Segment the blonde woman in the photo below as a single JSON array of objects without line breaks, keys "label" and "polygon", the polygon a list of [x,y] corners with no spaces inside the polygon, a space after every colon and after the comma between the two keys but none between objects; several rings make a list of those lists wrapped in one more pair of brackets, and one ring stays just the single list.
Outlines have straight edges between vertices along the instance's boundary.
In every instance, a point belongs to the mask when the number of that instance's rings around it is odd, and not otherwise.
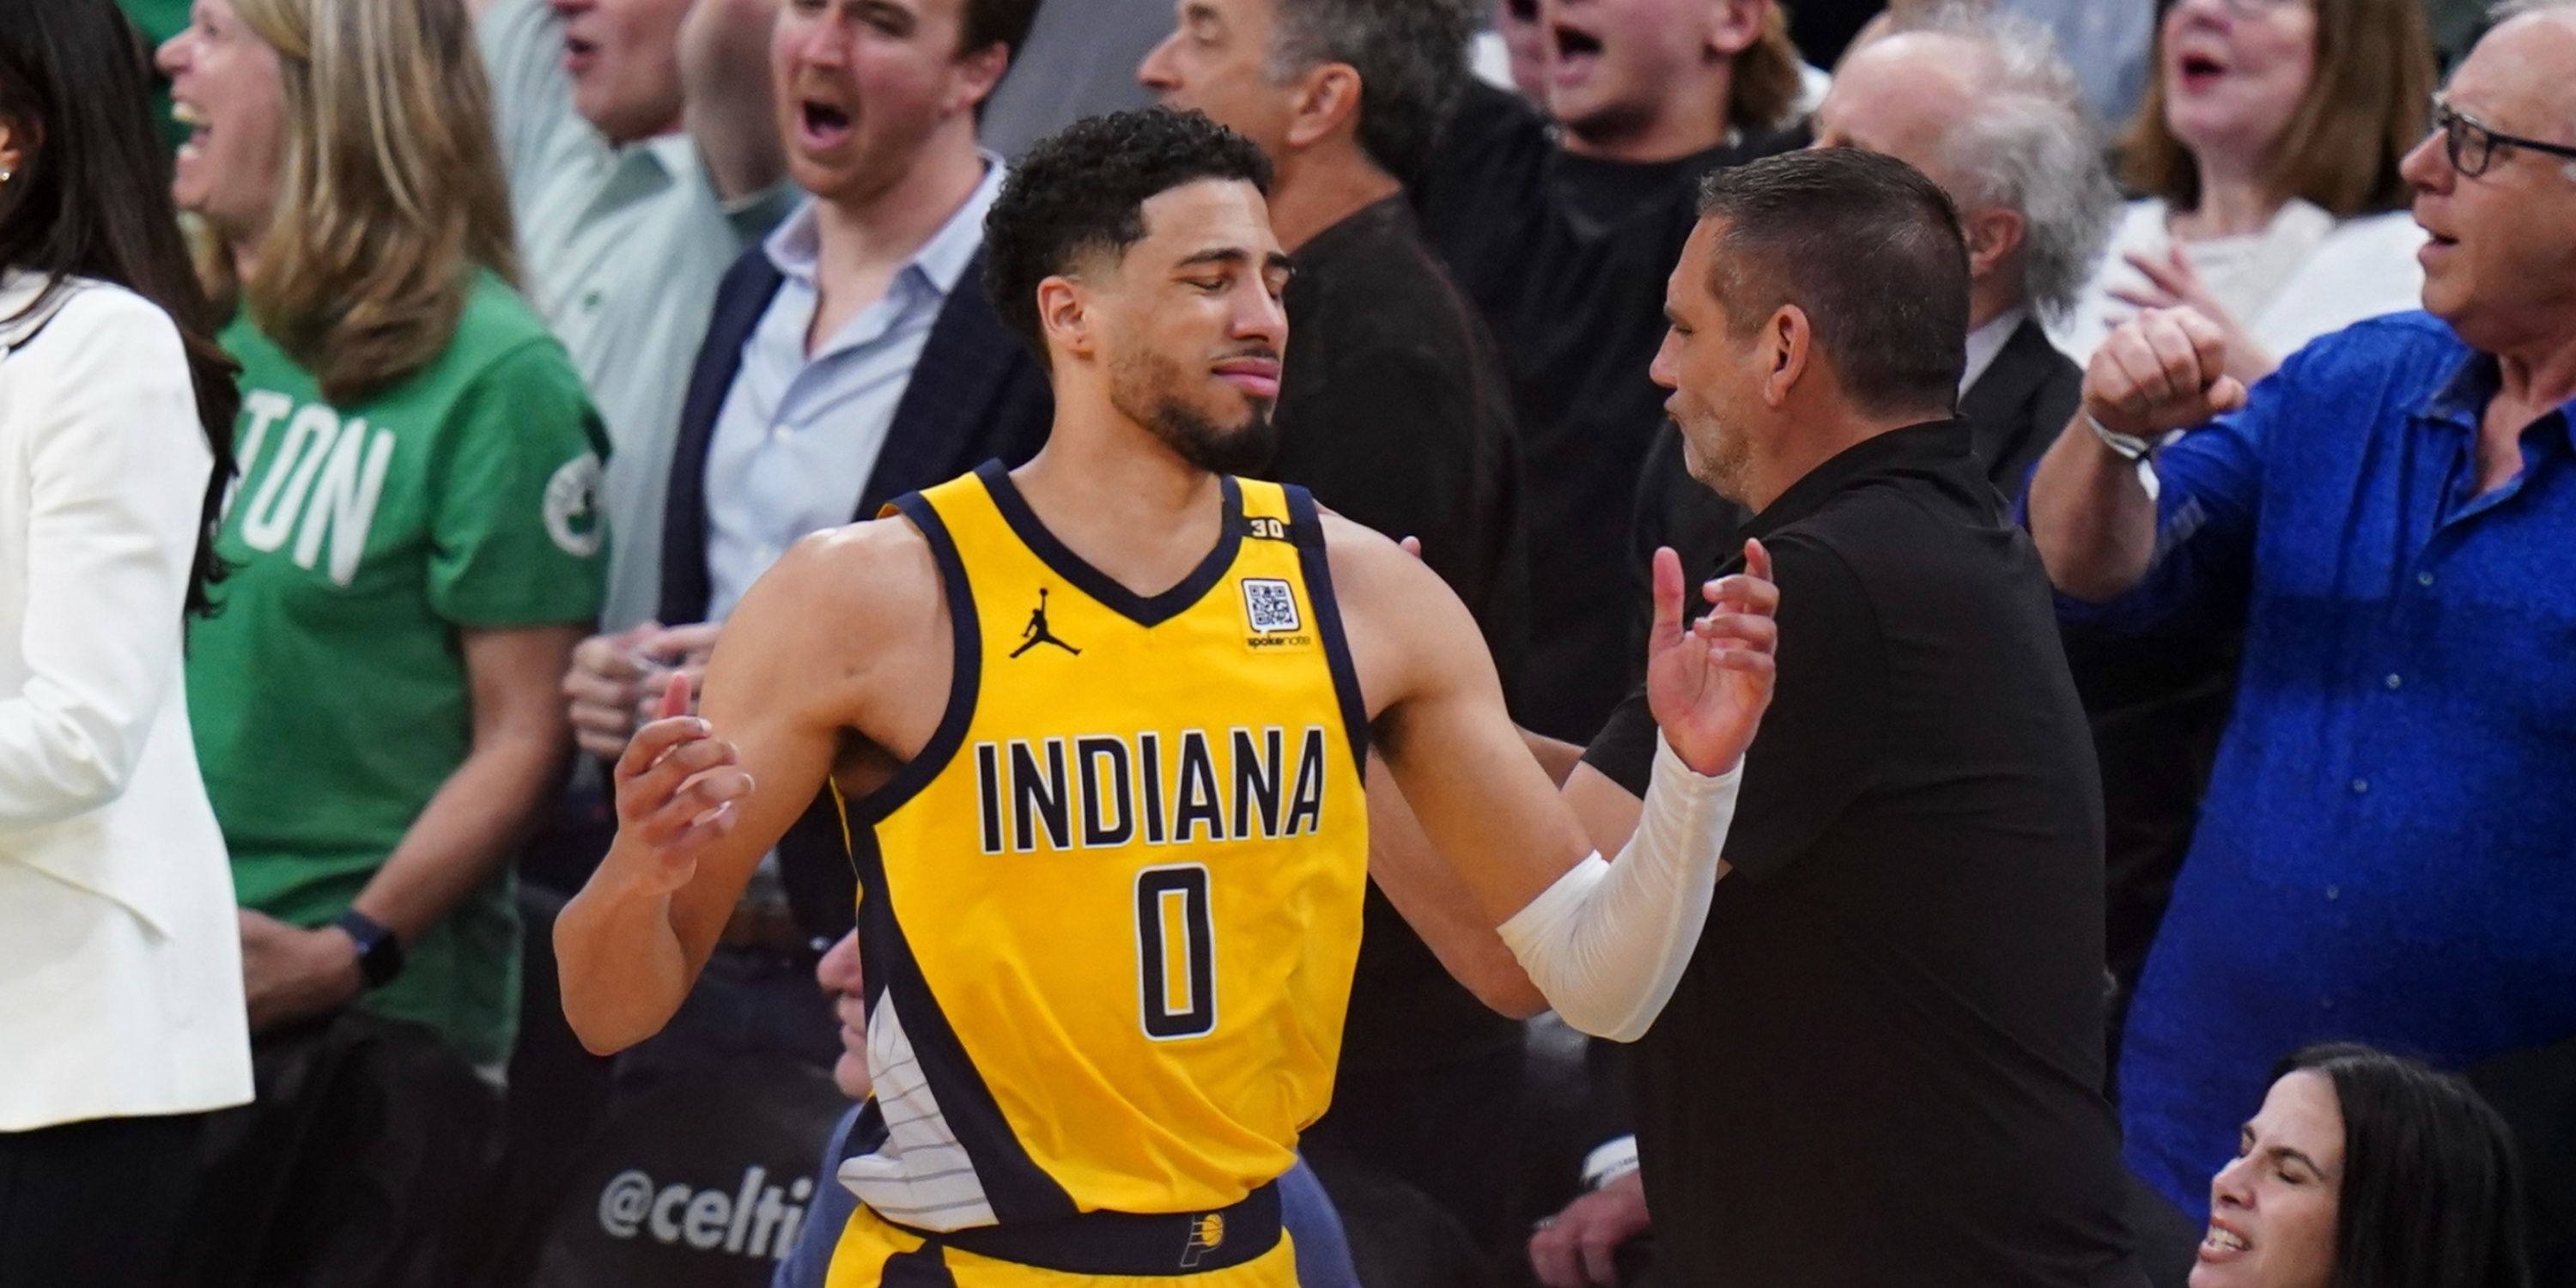
[{"label": "blonde woman", "polygon": [[2424,275],[2414,256],[2424,237],[2406,210],[2411,191],[2397,171],[2401,159],[2425,136],[2435,63],[2420,0],[2179,0],[2163,16],[2150,89],[2126,140],[2128,184],[2141,194],[2117,229],[2103,267],[2053,339],[2081,365],[2113,330],[2143,308],[2191,305],[2228,331],[2229,373],[2250,386],[2307,342],[2373,315],[2416,309]]},{"label": "blonde woman", "polygon": [[[178,115],[194,132],[178,153],[173,194],[210,232],[209,269],[238,303],[222,342],[243,365],[239,484],[220,523],[217,550],[232,566],[219,613],[195,637],[187,675],[199,757],[233,859],[248,1002],[267,1115],[291,1118],[307,1108],[280,1101],[272,1074],[315,1041],[410,1034],[447,1061],[406,1064],[446,1094],[469,1067],[496,1084],[513,1045],[522,955],[509,858],[566,764],[571,743],[555,685],[601,602],[604,540],[593,499],[606,440],[566,355],[513,289],[513,236],[480,67],[463,7],[446,0],[197,0],[191,26],[160,49]],[[296,1197],[403,1220],[426,1198],[388,1166]],[[431,1091],[397,1084],[386,1092],[384,1132],[400,1143]],[[341,1265],[329,1277],[350,1282],[397,1282]],[[443,1122],[430,1141],[443,1147],[471,1131]]]}]

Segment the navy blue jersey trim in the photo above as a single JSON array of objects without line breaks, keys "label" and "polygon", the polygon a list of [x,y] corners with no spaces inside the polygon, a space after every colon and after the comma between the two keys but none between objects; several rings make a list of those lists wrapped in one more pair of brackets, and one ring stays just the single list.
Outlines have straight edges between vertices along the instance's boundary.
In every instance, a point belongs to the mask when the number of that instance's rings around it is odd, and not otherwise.
[{"label": "navy blue jersey trim", "polygon": [[1018,1139],[930,989],[894,911],[888,876],[873,828],[854,834],[853,857],[862,889],[859,917],[860,948],[871,1010],[878,999],[890,992],[901,1023],[946,1123],[970,1159],[996,1217],[1001,1222],[1050,1221],[1072,1216],[1078,1208],[1063,1187],[1039,1167]]},{"label": "navy blue jersey trim", "polygon": [[940,573],[952,626],[954,652],[949,696],[942,718],[924,748],[876,790],[852,804],[859,818],[870,824],[885,819],[925,788],[948,766],[965,741],[979,698],[982,646],[977,611],[961,557],[947,528],[934,508],[917,492],[889,503],[919,530],[932,549]]},{"label": "navy blue jersey trim", "polygon": [[995,460],[978,467],[975,474],[984,483],[1006,523],[1039,560],[1100,604],[1148,629],[1176,617],[1200,601],[1231,570],[1245,532],[1239,485],[1232,476],[1220,476],[1222,499],[1221,532],[1215,547],[1184,580],[1164,592],[1148,597],[1137,594],[1088,563],[1064,545],[1036,516],[1001,463]]},{"label": "navy blue jersey trim", "polygon": [[1298,549],[1301,567],[1352,749],[1355,771],[1365,777],[1370,731],[1367,709],[1332,585],[1329,557],[1320,518],[1311,495],[1301,486],[1283,485],[1291,517],[1292,541]]}]

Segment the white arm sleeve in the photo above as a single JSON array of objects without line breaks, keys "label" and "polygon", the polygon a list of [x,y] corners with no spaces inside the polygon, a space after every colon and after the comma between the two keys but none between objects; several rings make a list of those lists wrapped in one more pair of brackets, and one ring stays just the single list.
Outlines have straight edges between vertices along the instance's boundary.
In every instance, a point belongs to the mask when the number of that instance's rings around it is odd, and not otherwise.
[{"label": "white arm sleeve", "polygon": [[1590,855],[1498,928],[1501,938],[1560,1017],[1580,1032],[1628,1043],[1642,1037],[1670,998],[1699,941],[1721,866],[1721,855],[1737,802],[1742,767],[1714,779],[1695,773],[1669,748],[1659,731],[1651,778],[1637,829],[1615,863]]}]

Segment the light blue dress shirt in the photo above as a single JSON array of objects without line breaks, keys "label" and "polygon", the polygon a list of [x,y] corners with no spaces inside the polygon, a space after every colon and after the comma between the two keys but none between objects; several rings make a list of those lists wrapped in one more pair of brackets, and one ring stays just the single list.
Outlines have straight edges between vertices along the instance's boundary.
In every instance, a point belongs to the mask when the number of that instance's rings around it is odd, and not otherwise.
[{"label": "light blue dress shirt", "polygon": [[998,194],[1006,169],[997,157],[986,155],[987,175],[972,195],[894,277],[885,294],[809,354],[806,340],[819,305],[817,212],[808,199],[764,242],[764,251],[785,280],[743,347],[738,373],[722,404],[705,466],[712,621],[723,621],[752,585],[794,541],[810,533],[850,523],[929,336],[952,290],[980,288],[961,279],[982,245],[984,217]]}]

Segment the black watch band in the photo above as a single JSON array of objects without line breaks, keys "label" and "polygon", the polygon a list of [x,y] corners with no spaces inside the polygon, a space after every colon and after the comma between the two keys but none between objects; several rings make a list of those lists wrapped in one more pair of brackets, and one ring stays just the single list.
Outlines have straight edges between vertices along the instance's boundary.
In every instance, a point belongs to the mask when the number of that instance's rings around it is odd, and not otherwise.
[{"label": "black watch band", "polygon": [[390,929],[352,908],[341,915],[332,923],[349,935],[357,946],[359,967],[368,989],[380,988],[398,976],[404,965],[403,951],[399,940]]}]

